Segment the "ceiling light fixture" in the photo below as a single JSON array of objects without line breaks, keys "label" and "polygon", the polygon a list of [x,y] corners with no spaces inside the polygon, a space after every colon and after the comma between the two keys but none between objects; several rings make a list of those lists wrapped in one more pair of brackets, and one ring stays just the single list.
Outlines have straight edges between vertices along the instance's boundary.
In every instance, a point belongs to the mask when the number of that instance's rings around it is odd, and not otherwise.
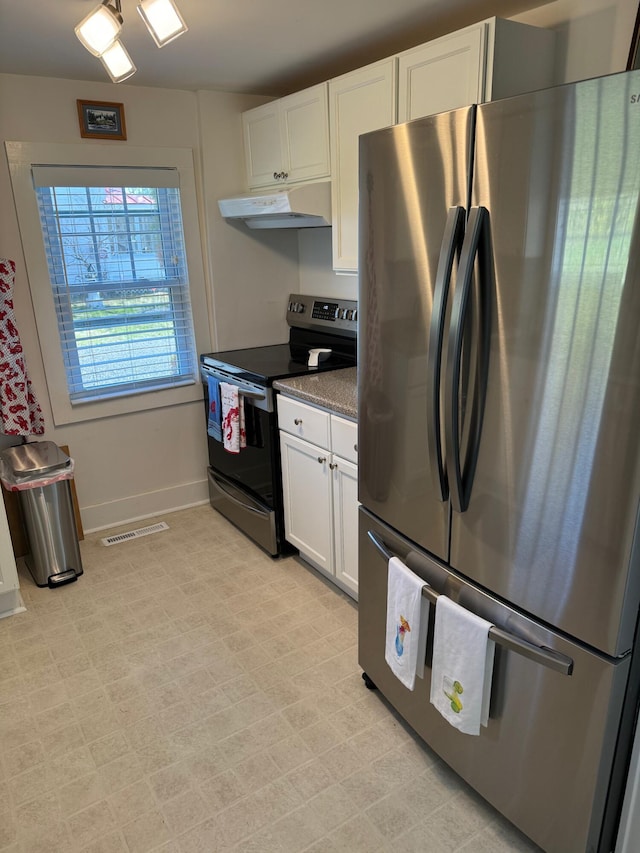
[{"label": "ceiling light fixture", "polygon": [[[119,38],[123,25],[123,18],[121,12],[121,0],[104,0],[75,27],[75,34],[87,50],[102,61],[112,80],[117,83],[129,78],[137,69]],[[173,0],[142,0],[137,8],[157,46],[162,47],[188,30],[187,26]]]}]

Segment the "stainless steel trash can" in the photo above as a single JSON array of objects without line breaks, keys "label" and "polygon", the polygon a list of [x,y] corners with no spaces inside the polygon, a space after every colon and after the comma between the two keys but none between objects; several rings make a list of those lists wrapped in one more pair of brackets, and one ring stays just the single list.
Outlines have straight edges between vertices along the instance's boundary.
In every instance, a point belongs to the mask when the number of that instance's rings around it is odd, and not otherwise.
[{"label": "stainless steel trash can", "polygon": [[10,448],[2,452],[5,468],[9,468],[18,492],[30,551],[24,558],[36,585],[53,587],[76,580],[83,571],[71,495],[72,460],[53,442],[44,441],[30,443]]}]

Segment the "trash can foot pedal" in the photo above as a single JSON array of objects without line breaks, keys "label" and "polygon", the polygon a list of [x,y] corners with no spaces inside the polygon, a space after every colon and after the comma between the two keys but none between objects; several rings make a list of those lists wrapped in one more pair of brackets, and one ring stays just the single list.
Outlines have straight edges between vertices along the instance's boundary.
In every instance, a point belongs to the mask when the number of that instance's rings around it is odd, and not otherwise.
[{"label": "trash can foot pedal", "polygon": [[52,575],[48,579],[48,587],[53,588],[68,583],[76,581],[78,576],[75,570],[70,569],[66,571]]}]

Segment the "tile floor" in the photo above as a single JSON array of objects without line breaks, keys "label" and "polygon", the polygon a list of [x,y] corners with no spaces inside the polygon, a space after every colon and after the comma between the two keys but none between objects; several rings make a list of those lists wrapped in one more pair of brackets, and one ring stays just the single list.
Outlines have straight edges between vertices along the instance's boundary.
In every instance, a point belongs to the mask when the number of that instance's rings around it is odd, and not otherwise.
[{"label": "tile floor", "polygon": [[221,851],[268,853],[385,853],[402,849],[404,853],[498,853],[537,850],[411,735],[378,694],[364,689],[357,661],[357,612],[355,604],[293,558],[274,562],[207,506],[163,516],[170,530],[105,548],[99,540],[107,531],[88,536],[81,546],[85,572],[78,582],[55,590],[37,588],[21,565],[21,587],[28,612],[0,620],[0,849],[5,853],[145,853],[215,853]]}]

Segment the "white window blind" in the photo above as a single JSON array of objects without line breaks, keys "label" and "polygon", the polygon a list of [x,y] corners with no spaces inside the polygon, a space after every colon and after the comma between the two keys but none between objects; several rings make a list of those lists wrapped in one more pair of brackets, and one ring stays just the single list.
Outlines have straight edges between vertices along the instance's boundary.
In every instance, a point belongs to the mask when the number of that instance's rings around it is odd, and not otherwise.
[{"label": "white window blind", "polygon": [[74,404],[193,383],[198,377],[177,170],[158,168],[118,168],[33,165],[32,169],[70,399]]}]

